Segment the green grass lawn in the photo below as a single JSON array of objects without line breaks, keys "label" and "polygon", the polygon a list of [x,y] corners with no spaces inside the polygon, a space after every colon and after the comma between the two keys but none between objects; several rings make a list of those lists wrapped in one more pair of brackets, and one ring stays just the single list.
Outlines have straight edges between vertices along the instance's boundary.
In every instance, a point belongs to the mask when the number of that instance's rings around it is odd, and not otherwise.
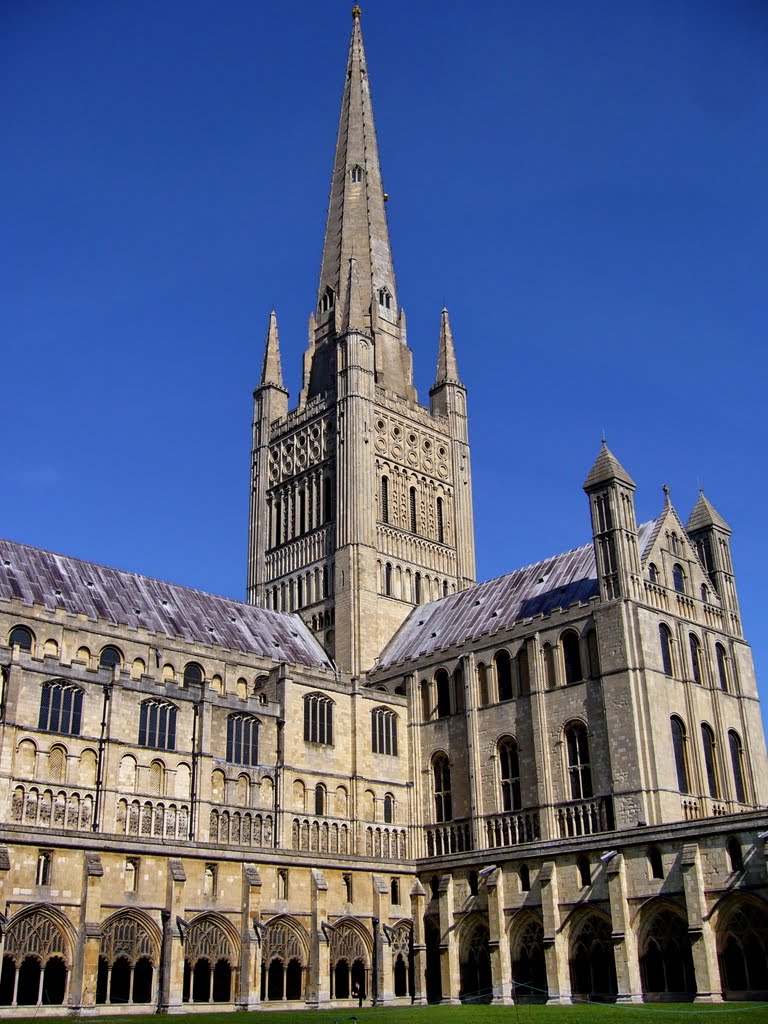
[{"label": "green grass lawn", "polygon": [[[710,1024],[717,1018],[721,1024],[766,1024],[768,1020],[768,1003],[725,1003],[710,1006],[699,1004],[644,1004],[637,1006],[621,1006],[594,1004],[581,1004],[567,1007],[524,1005],[510,1007],[470,1006],[387,1007],[325,1011],[271,1011],[221,1014],[203,1013],[164,1015],[97,1017],[92,1019],[99,1024],[146,1024],[151,1021],[161,1024],[281,1024],[378,1024],[500,1024],[636,1024],[672,1024],[676,1022]],[[39,1022],[40,1018],[30,1017],[22,1020]],[[14,1024],[19,1024],[22,1019],[16,1018]]]}]

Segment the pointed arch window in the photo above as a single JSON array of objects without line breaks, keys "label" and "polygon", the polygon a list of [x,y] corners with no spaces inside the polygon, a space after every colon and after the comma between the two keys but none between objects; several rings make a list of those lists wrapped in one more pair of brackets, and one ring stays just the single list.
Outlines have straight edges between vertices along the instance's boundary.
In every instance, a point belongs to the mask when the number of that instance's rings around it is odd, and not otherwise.
[{"label": "pointed arch window", "polygon": [[500,649],[494,656],[494,662],[496,673],[498,697],[498,701],[505,701],[511,699],[514,695],[513,690],[511,660],[509,653],[504,649]]},{"label": "pointed arch window", "polygon": [[742,743],[738,733],[734,730],[730,730],[728,734],[732,769],[734,781],[734,789],[736,800],[741,803],[747,803],[744,769],[744,756]]},{"label": "pointed arch window", "polygon": [[63,682],[45,683],[41,690],[41,698],[38,723],[38,729],[76,736],[80,734],[82,716],[83,692],[78,686]]},{"label": "pointed arch window", "polygon": [[506,811],[516,811],[522,807],[521,796],[519,753],[518,746],[515,740],[510,738],[500,742],[498,748],[501,795],[501,810]]},{"label": "pointed arch window", "polygon": [[436,500],[436,514],[437,536],[438,543],[444,543],[444,525],[443,502],[443,498],[439,497]]},{"label": "pointed arch window", "polygon": [[320,313],[326,313],[333,309],[335,304],[335,293],[333,289],[327,286],[322,296],[320,303]]},{"label": "pointed arch window", "polygon": [[716,744],[713,730],[708,724],[703,723],[701,727],[705,767],[709,794],[712,799],[719,799],[719,784],[716,761]]},{"label": "pointed arch window", "polygon": [[387,309],[391,309],[392,303],[392,297],[390,292],[385,288],[380,288],[378,294],[378,302],[381,307]]},{"label": "pointed arch window", "polygon": [[677,593],[684,594],[686,593],[686,580],[684,572],[680,564],[676,562],[673,568],[673,583],[674,589]]},{"label": "pointed arch window", "polygon": [[229,715],[227,722],[227,762],[235,764],[249,766],[258,765],[258,748],[259,720],[253,716],[240,713]]},{"label": "pointed arch window", "polygon": [[717,668],[718,674],[718,679],[721,690],[725,692],[729,692],[729,686],[727,660],[725,649],[722,644],[718,643],[715,646]]},{"label": "pointed arch window", "polygon": [[589,798],[593,795],[588,736],[586,726],[580,722],[573,722],[566,727],[565,736],[570,792],[571,799],[576,800]]},{"label": "pointed arch window", "polygon": [[362,182],[363,178],[363,171],[361,165],[356,165],[351,168],[350,173],[350,178],[353,183],[358,183]]},{"label": "pointed arch window", "polygon": [[659,576],[658,569],[655,563],[651,562],[648,569],[649,577],[649,582],[653,584],[659,584]]},{"label": "pointed arch window", "polygon": [[687,747],[687,732],[683,722],[678,716],[671,716],[671,731],[678,786],[679,792],[686,794],[690,793]]},{"label": "pointed arch window", "polygon": [[323,694],[315,693],[304,696],[304,741],[327,745],[333,745],[333,702]]},{"label": "pointed arch window", "polygon": [[387,475],[382,475],[381,480],[381,520],[385,523],[389,523],[389,479]]},{"label": "pointed arch window", "polygon": [[149,700],[143,702],[140,707],[138,745],[156,749],[163,749],[171,751],[175,750],[177,708],[171,704],[157,700]]},{"label": "pointed arch window", "polygon": [[450,766],[445,754],[437,754],[432,761],[435,808],[435,822],[451,821],[453,817],[452,808]]},{"label": "pointed arch window", "polygon": [[691,633],[689,636],[689,642],[692,666],[693,681],[699,685],[703,684],[703,654],[700,642],[698,638],[695,634]]},{"label": "pointed arch window", "polygon": [[372,742],[372,752],[376,753],[397,756],[398,751],[397,744],[397,715],[387,708],[375,708],[371,714]]},{"label": "pointed arch window", "polygon": [[672,677],[673,673],[672,647],[671,640],[671,633],[667,625],[663,623],[659,625],[659,638],[663,670],[665,675]]},{"label": "pointed arch window", "polygon": [[573,630],[568,630],[561,636],[565,673],[566,683],[570,684],[578,682],[583,679],[583,672],[581,660],[580,645],[580,640],[578,634]]}]

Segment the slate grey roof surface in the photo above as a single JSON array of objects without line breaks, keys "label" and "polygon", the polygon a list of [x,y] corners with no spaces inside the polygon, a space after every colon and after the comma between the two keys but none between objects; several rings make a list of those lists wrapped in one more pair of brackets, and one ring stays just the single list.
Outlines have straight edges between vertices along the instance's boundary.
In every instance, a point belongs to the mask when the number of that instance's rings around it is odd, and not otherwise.
[{"label": "slate grey roof surface", "polygon": [[128,572],[110,568],[0,538],[0,600],[18,600],[25,604],[41,606],[51,611],[58,609],[115,625],[144,629],[188,642],[219,646],[283,662],[318,667],[331,667],[328,657],[298,615],[272,611]]},{"label": "slate grey roof surface", "polygon": [[[590,600],[599,593],[593,543],[590,543],[415,609],[382,652],[377,668],[387,668],[502,629],[508,628],[521,621]],[[639,526],[639,547],[642,551],[647,535],[654,529],[655,521]]]}]

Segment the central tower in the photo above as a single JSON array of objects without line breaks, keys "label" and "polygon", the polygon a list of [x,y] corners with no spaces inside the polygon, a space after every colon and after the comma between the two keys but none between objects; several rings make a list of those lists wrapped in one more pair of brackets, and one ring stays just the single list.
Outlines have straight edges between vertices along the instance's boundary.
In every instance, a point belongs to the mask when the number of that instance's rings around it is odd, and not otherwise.
[{"label": "central tower", "polygon": [[341,668],[355,674],[372,668],[381,649],[415,605],[444,596],[475,583],[472,501],[465,387],[460,380],[447,310],[441,313],[436,377],[427,408],[418,404],[403,310],[398,305],[359,8],[355,7],[335,156],[317,302],[311,318],[298,406],[290,412],[282,375],[276,314],[270,316],[261,381],[254,394],[254,409],[248,583],[248,601],[267,607],[300,613]]}]

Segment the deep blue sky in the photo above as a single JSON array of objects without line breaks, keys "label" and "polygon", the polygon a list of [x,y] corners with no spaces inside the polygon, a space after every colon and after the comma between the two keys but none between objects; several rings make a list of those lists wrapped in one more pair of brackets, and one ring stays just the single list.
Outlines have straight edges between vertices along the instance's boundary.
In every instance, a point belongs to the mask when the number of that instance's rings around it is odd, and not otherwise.
[{"label": "deep blue sky", "polygon": [[[758,0],[423,3],[378,0],[363,5],[363,22],[398,280],[422,401],[433,378],[440,308],[448,305],[470,402],[479,578],[488,578],[589,540],[588,507],[580,486],[599,448],[601,432],[636,481],[639,520],[658,514],[665,481],[684,520],[695,500],[698,482],[730,524],[744,624],[763,680],[768,678],[765,436],[768,206],[768,5]],[[0,533],[25,542],[237,597],[244,591],[251,402],[269,309],[278,310],[284,368],[295,401],[308,314],[313,308],[351,17],[349,2],[66,1],[6,0],[0,7],[0,328],[3,344],[3,493]]]}]

